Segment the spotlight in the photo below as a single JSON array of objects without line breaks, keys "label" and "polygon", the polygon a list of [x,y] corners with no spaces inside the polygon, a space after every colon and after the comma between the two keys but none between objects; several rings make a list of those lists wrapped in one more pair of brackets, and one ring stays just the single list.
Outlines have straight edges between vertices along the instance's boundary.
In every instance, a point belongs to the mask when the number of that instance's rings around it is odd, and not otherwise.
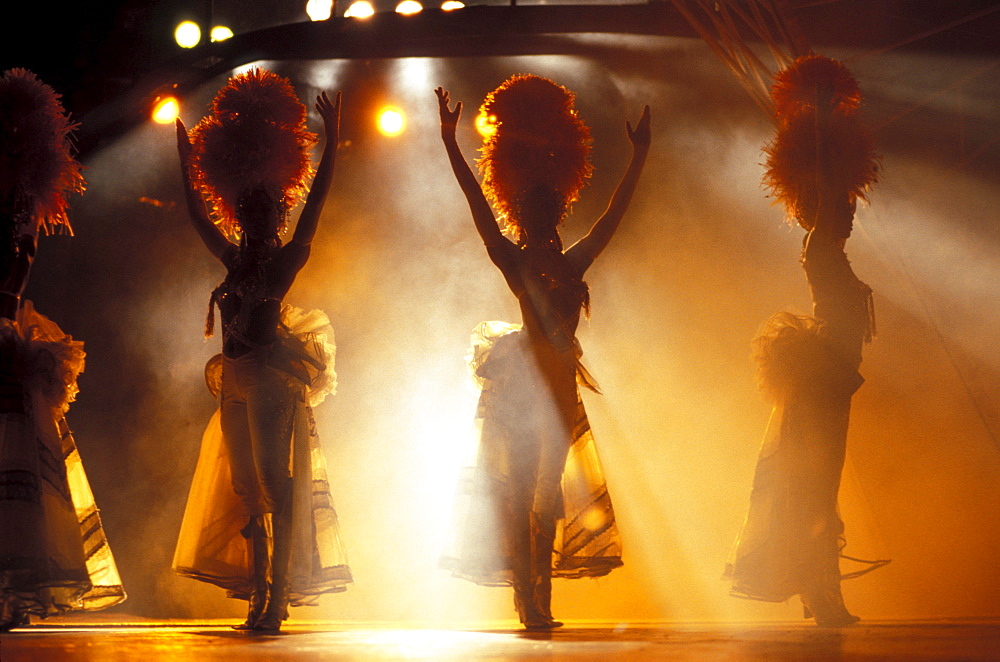
[{"label": "spotlight", "polygon": [[311,21],[319,21],[328,20],[332,14],[333,0],[309,0],[306,4],[306,12]]},{"label": "spotlight", "polygon": [[422,10],[422,5],[416,0],[402,0],[396,7],[395,11],[400,14],[407,15],[412,15],[418,13]]},{"label": "spotlight", "polygon": [[348,7],[343,16],[350,18],[350,17],[364,19],[371,17],[374,13],[374,9],[371,3],[366,0],[357,0]]},{"label": "spotlight", "polygon": [[201,38],[201,30],[197,23],[190,21],[183,21],[175,27],[174,37],[177,44],[183,48],[192,48],[200,42]]},{"label": "spotlight", "polygon": [[396,107],[388,106],[382,109],[379,113],[377,121],[377,127],[380,133],[388,137],[394,137],[400,135],[405,129],[406,123],[406,119],[403,111]]},{"label": "spotlight", "polygon": [[460,0],[447,0],[441,4],[441,10],[446,11],[450,11],[463,8],[465,7],[465,3]]},{"label": "spotlight", "polygon": [[490,115],[488,116],[481,112],[475,119],[475,127],[479,134],[485,138],[488,138],[496,132],[497,119],[495,115]]},{"label": "spotlight", "polygon": [[235,35],[229,27],[220,25],[213,27],[210,33],[210,40],[213,42],[220,42],[231,38]]},{"label": "spotlight", "polygon": [[154,105],[152,113],[152,118],[156,123],[163,124],[173,123],[175,119],[179,116],[179,101],[171,94],[166,96],[158,97]]}]

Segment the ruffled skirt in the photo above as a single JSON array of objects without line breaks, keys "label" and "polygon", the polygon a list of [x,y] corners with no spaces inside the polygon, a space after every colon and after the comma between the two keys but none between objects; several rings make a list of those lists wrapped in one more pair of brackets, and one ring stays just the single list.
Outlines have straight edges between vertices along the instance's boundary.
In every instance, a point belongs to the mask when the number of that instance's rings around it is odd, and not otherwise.
[{"label": "ruffled skirt", "polygon": [[0,416],[0,541],[0,623],[9,624],[18,612],[47,617],[70,611],[102,609],[125,600],[125,594],[75,442],[64,415],[77,392],[76,379],[84,366],[83,344],[63,333],[55,323],[36,312],[29,300],[24,302],[16,321],[0,321],[0,343],[6,370],[17,377],[5,384],[5,405]]},{"label": "ruffled skirt", "polygon": [[838,515],[837,498],[845,455],[851,396],[863,382],[856,365],[843,360],[824,336],[822,323],[815,318],[783,312],[771,317],[753,343],[762,388],[775,404],[767,428],[755,472],[748,513],[727,571],[735,596],[779,602],[813,588],[833,575],[839,581],[838,558],[845,543],[843,523]]},{"label": "ruffled skirt", "polygon": [[[487,586],[512,585],[512,558],[517,532],[510,530],[508,508],[531,499],[521,493],[534,488],[517,475],[521,441],[527,420],[532,425],[559,427],[562,423],[537,419],[558,416],[558,412],[544,412],[546,397],[538,392],[537,365],[521,326],[498,322],[483,322],[474,333],[470,365],[481,391],[476,420],[480,431],[476,465],[463,469],[456,501],[456,530],[452,547],[441,560],[441,566],[456,576]],[[557,520],[552,562],[552,575],[565,578],[599,577],[622,565],[620,536],[594,439],[578,388],[572,384],[575,413],[574,422],[563,433],[568,448],[551,515]],[[576,366],[577,380],[586,385],[593,384],[581,366]]]},{"label": "ruffled skirt", "polygon": [[[287,305],[283,307],[278,345],[272,353],[271,365],[294,378],[289,384],[298,384],[299,396],[295,407],[292,437],[292,548],[289,577],[289,596],[292,605],[315,604],[320,594],[345,591],[352,578],[340,536],[337,515],[332,502],[325,461],[311,408],[335,390],[333,331],[321,310],[305,312]],[[205,431],[173,561],[173,569],[180,574],[225,588],[231,598],[250,599],[252,566],[247,543],[240,530],[248,524],[245,507],[233,489],[229,458],[223,441],[220,411],[216,411]],[[206,369],[206,379],[217,398],[221,384],[222,356],[212,358]]]}]

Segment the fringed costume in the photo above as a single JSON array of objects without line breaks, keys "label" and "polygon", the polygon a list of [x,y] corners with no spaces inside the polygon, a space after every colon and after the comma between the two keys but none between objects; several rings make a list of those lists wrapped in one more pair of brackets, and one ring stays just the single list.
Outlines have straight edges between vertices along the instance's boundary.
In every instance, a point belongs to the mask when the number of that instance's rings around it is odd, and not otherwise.
[{"label": "fringed costume", "polygon": [[[453,168],[471,205],[474,220],[493,263],[500,269],[521,310],[522,324],[483,322],[472,335],[471,367],[481,391],[477,412],[480,435],[475,467],[465,468],[459,489],[455,546],[441,561],[454,575],[487,586],[513,586],[520,621],[529,629],[550,629],[562,625],[551,614],[551,577],[600,577],[621,566],[621,543],[613,510],[578,385],[598,391],[580,362],[581,350],[574,335],[583,310],[589,311],[589,292],[582,276],[602,248],[582,241],[564,252],[557,228],[590,175],[590,133],[573,108],[574,94],[547,79],[525,75],[512,77],[488,96],[480,110],[479,125],[486,127],[479,169],[483,179],[481,191],[456,145],[452,128],[458,112],[449,111],[447,93],[438,89],[443,136]],[[649,143],[633,161],[625,189],[630,197]],[[492,202],[515,243],[502,236],[486,201]],[[628,201],[613,213],[615,228]]]},{"label": "fringed costume", "polygon": [[[306,261],[329,179],[324,179],[318,196],[310,196],[292,238],[282,246],[280,239],[289,212],[305,193],[310,168],[309,151],[316,137],[305,129],[306,111],[287,80],[267,71],[253,70],[232,78],[213,100],[213,113],[192,129],[190,142],[180,125],[179,138],[190,212],[202,238],[227,269],[226,279],[211,295],[206,335],[212,335],[216,305],[222,319],[223,351],[207,368],[208,382],[221,404],[206,431],[173,563],[176,572],[224,587],[231,597],[249,600],[248,618],[238,629],[277,630],[287,615],[287,605],[315,604],[319,594],[343,591],[352,580],[342,545],[312,410],[335,387],[333,334],[325,314],[282,305],[283,298]],[[331,135],[319,171],[331,174],[337,136]],[[316,103],[327,125],[340,109],[323,96]],[[213,217],[207,217],[199,191],[209,202]]]},{"label": "fringed costume", "polygon": [[[864,381],[858,371],[863,343],[870,341],[874,330],[871,289],[855,276],[842,246],[849,233],[855,203],[875,180],[875,160],[870,138],[854,115],[860,99],[856,84],[841,64],[818,55],[800,59],[777,76],[773,93],[779,134],[769,147],[766,180],[795,221],[809,232],[802,259],[813,302],[813,316],[779,312],[766,323],[753,343],[761,388],[774,404],[755,473],[749,512],[728,570],[734,596],[780,602],[797,594],[820,625],[845,625],[858,620],[847,612],[841,596],[839,560],[844,544],[844,526],[838,514],[837,499],[845,454],[851,397]],[[886,563],[879,561],[852,577]]]},{"label": "fringed costume", "polygon": [[576,383],[593,389],[593,382],[575,355],[554,357],[553,369],[562,379],[560,393],[555,393],[540,369],[529,339],[520,325],[486,321],[473,332],[471,367],[481,391],[476,417],[480,434],[476,466],[464,469],[458,495],[456,548],[442,559],[442,566],[454,575],[487,586],[514,586],[518,560],[531,555],[531,540],[524,534],[550,532],[553,547],[530,561],[548,566],[553,577],[574,578],[603,576],[622,565],[620,537],[594,439]]},{"label": "fringed costume", "polygon": [[78,163],[71,157],[69,135],[74,126],[66,118],[56,93],[27,70],[10,70],[0,80],[2,152],[0,156],[0,204],[6,237],[1,238],[0,279],[0,631],[26,623],[30,614],[44,618],[69,611],[104,609],[126,598],[79,453],[64,416],[78,393],[77,377],[84,367],[83,343],[73,339],[21,298],[35,253],[37,230],[70,232],[64,194],[84,190]]},{"label": "fringed costume", "polygon": [[[333,331],[325,314],[317,310],[306,312],[284,305],[278,342],[259,351],[259,356],[231,361],[217,354],[206,367],[206,381],[216,399],[240,387],[226,384],[227,376],[241,372],[233,363],[253,363],[249,374],[263,372],[277,385],[279,401],[292,412],[290,457],[282,458],[291,469],[292,531],[293,547],[290,555],[289,598],[292,605],[313,605],[319,594],[344,591],[352,579],[339,534],[339,527],[331,496],[325,461],[311,409],[336,390]],[[253,558],[246,541],[247,512],[267,511],[244,490],[238,495],[234,480],[232,452],[223,437],[222,413],[224,401],[206,428],[172,566],[177,573],[224,587],[231,597],[250,600]],[[274,547],[269,535],[265,535],[267,545]],[[266,532],[273,527],[266,521]]]}]

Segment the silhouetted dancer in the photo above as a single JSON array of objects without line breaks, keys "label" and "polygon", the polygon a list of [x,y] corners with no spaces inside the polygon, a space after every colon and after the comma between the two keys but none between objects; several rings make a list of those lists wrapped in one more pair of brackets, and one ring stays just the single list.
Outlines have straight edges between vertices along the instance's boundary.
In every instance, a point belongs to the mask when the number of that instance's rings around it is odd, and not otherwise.
[{"label": "silhouetted dancer", "polygon": [[[310,168],[308,151],[317,138],[305,128],[306,112],[287,80],[267,71],[254,70],[231,78],[213,100],[213,111],[188,134],[178,119],[177,136],[189,212],[199,236],[227,270],[226,279],[212,292],[206,336],[212,335],[215,305],[220,309],[224,351],[205,368],[209,386],[220,399],[220,409],[206,431],[174,559],[175,571],[226,588],[231,597],[249,600],[248,619],[236,629],[278,631],[290,604],[312,604],[321,593],[344,591],[351,578],[340,541],[323,458],[311,409],[335,389],[333,331],[321,310],[306,312],[281,303],[299,271],[305,265],[333,173],[339,133],[340,94],[333,103],[322,93],[315,106],[324,123],[327,143],[292,238],[282,246],[280,238],[291,210],[305,193]],[[207,211],[202,193],[209,199],[212,215]]]},{"label": "silhouetted dancer", "polygon": [[[450,109],[448,92],[438,87],[442,138],[455,174],[471,208],[473,220],[491,260],[499,268],[521,309],[522,325],[486,321],[475,330],[473,367],[482,389],[478,410],[482,423],[476,468],[463,485],[465,503],[456,551],[441,562],[456,575],[486,585],[513,585],[518,616],[527,629],[546,630],[562,626],[551,614],[551,577],[603,576],[621,564],[620,538],[577,384],[597,390],[580,361],[582,352],[574,334],[583,310],[589,310],[589,293],[582,275],[610,241],[627,209],[651,143],[648,106],[634,130],[627,122],[627,134],[633,148],[632,159],[606,211],[583,239],[564,251],[558,228],[591,172],[589,130],[577,116],[571,92],[549,80],[525,74],[509,79],[487,97],[479,111],[488,128],[479,167],[484,180],[481,188],[456,143],[456,126],[463,104]],[[514,241],[505,238],[486,198],[494,203]]]},{"label": "silhouetted dancer", "polygon": [[[873,339],[874,325],[871,289],[855,276],[843,248],[851,233],[856,203],[877,180],[877,160],[870,135],[856,116],[861,97],[856,81],[841,63],[821,56],[802,57],[776,75],[772,93],[778,130],[774,141],[767,146],[766,181],[792,221],[806,230],[802,260],[813,302],[813,316],[779,312],[766,323],[753,343],[762,388],[775,403],[755,472],[749,512],[728,570],[734,595],[779,603],[798,593],[809,616],[825,627],[854,624],[859,618],[847,612],[841,593],[839,559],[844,543],[844,526],[838,514],[837,499],[845,453],[852,395],[864,381],[858,372],[863,344]],[[879,560],[853,577],[888,562]]]},{"label": "silhouetted dancer", "polygon": [[75,126],[67,117],[56,93],[29,71],[12,68],[0,77],[0,283],[0,632],[28,623],[30,614],[45,618],[73,610],[101,609],[121,602],[126,597],[78,451],[64,416],[78,393],[77,377],[84,367],[83,343],[64,333],[55,323],[35,311],[31,302],[21,299],[36,252],[38,233],[72,232],[67,215],[66,193],[83,193],[84,181],[72,152],[70,135]]}]

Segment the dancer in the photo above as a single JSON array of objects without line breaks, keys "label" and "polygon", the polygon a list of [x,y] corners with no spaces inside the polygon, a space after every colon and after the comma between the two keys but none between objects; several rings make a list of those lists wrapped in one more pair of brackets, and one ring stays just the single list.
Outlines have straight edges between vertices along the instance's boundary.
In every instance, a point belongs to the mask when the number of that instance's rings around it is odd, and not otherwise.
[{"label": "dancer", "polygon": [[64,417],[78,392],[76,380],[84,365],[83,343],[64,333],[55,323],[36,312],[30,301],[21,299],[36,252],[38,233],[71,232],[65,195],[85,190],[79,164],[72,155],[70,134],[75,127],[65,115],[57,93],[26,69],[11,69],[0,78],[0,142],[0,229],[0,493],[0,632],[28,623],[31,614],[44,618],[73,610],[98,610],[121,602],[126,597],[72,433]]},{"label": "dancer", "polygon": [[[776,76],[772,92],[778,133],[767,147],[766,181],[793,221],[806,230],[802,260],[814,304],[812,317],[783,312],[771,317],[753,343],[762,388],[775,403],[755,473],[749,513],[735,548],[735,558],[727,570],[735,596],[781,602],[798,593],[809,615],[821,626],[844,626],[860,620],[847,611],[841,594],[839,560],[844,543],[844,527],[837,510],[837,497],[845,455],[851,397],[864,381],[858,372],[863,344],[871,340],[874,330],[871,289],[856,277],[843,249],[851,232],[856,203],[876,181],[876,161],[871,138],[856,116],[861,96],[853,76],[841,63],[818,55],[800,58]],[[851,576],[857,576],[888,562],[878,561]]]},{"label": "dancer", "polygon": [[[306,112],[287,80],[265,70],[254,70],[232,78],[213,100],[213,113],[192,129],[190,141],[182,122],[177,121],[177,137],[189,212],[195,228],[212,254],[227,268],[227,277],[211,296],[206,336],[212,335],[215,305],[221,310],[223,353],[209,362],[205,376],[221,404],[205,435],[173,563],[177,572],[227,588],[231,597],[249,600],[248,619],[236,629],[276,632],[287,617],[287,604],[312,604],[321,593],[343,591],[351,579],[341,543],[311,409],[335,388],[332,329],[322,311],[303,312],[281,302],[305,263],[332,178],[339,134],[340,94],[332,103],[324,92],[316,99],[316,109],[324,123],[327,144],[291,241],[280,244],[288,214],[303,194],[310,169],[308,152],[316,137],[305,129]],[[207,195],[217,221],[213,224],[200,193]]]},{"label": "dancer", "polygon": [[[462,482],[468,489],[457,550],[441,563],[455,575],[486,585],[513,585],[518,616],[528,630],[547,630],[563,625],[551,616],[551,575],[566,577],[602,576],[621,565],[621,547],[614,516],[577,384],[597,390],[580,361],[582,352],[574,335],[583,309],[589,311],[589,293],[582,275],[610,241],[626,211],[639,178],[650,145],[650,114],[647,106],[635,128],[625,123],[632,150],[631,162],[606,211],[583,239],[564,251],[558,228],[591,172],[589,130],[575,114],[573,93],[545,78],[521,74],[508,79],[485,99],[479,115],[493,129],[487,133],[479,166],[484,181],[481,189],[455,141],[461,102],[451,111],[448,91],[437,88],[442,136],[453,170],[470,206],[473,220],[488,253],[520,304],[522,325],[486,322],[475,331],[473,367],[482,390],[478,411],[482,426],[476,467],[471,478]],[[503,236],[487,198],[494,203],[514,241]]]}]

